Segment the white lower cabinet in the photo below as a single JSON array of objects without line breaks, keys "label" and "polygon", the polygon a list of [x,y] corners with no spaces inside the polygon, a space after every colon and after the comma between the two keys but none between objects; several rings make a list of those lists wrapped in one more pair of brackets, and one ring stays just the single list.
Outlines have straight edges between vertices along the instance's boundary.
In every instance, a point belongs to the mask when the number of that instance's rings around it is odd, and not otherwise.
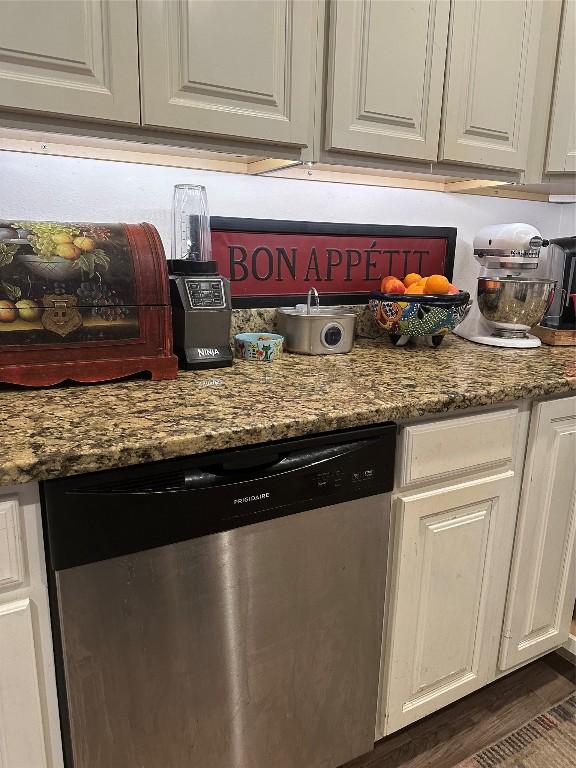
[{"label": "white lower cabinet", "polygon": [[385,736],[472,692],[513,669],[563,645],[568,638],[576,593],[576,397],[570,396],[507,409],[497,409],[405,426],[401,431],[397,485],[392,509],[392,555],[388,568],[388,598],[383,637],[379,706],[375,738]]},{"label": "white lower cabinet", "polygon": [[63,768],[63,762],[55,679],[53,650],[37,484],[31,484],[0,489],[0,768]]},{"label": "white lower cabinet", "polygon": [[530,660],[561,645],[568,640],[576,592],[575,546],[576,526],[576,396],[537,403],[532,416],[522,493],[500,659],[500,669],[505,670]]},{"label": "white lower cabinet", "polygon": [[23,599],[0,605],[0,767],[5,768],[45,768],[47,764],[40,695],[30,599]]},{"label": "white lower cabinet", "polygon": [[388,628],[383,644],[384,682],[377,728],[377,738],[401,728],[475,690],[488,682],[492,673],[503,611],[513,534],[510,522],[510,508],[514,486],[514,472],[508,471],[492,477],[465,482],[445,488],[399,494],[395,500],[394,521],[395,546]]}]

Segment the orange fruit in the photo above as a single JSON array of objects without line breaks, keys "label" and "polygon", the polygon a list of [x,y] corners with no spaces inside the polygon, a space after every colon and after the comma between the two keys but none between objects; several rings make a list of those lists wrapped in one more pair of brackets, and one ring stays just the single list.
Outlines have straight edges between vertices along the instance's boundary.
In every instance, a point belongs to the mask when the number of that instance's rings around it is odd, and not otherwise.
[{"label": "orange fruit", "polygon": [[425,288],[426,293],[432,295],[441,295],[449,293],[450,284],[449,280],[443,275],[434,274],[427,278]]},{"label": "orange fruit", "polygon": [[421,284],[412,284],[407,292],[407,295],[419,295],[424,294],[424,286]]},{"label": "orange fruit", "polygon": [[380,289],[382,293],[392,293],[401,294],[405,293],[406,289],[403,283],[397,278],[393,276],[384,277],[381,283]]},{"label": "orange fruit", "polygon": [[422,281],[422,276],[417,273],[410,273],[405,276],[403,282],[406,288],[410,287],[411,285]]},{"label": "orange fruit", "polygon": [[448,293],[451,294],[457,294],[459,293],[459,289],[457,287],[450,283]]}]

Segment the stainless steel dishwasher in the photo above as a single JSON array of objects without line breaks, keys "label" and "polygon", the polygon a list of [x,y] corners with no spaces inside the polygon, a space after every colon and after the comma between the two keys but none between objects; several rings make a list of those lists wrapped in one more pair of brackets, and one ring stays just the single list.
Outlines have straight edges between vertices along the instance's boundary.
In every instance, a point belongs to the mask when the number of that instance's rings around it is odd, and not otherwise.
[{"label": "stainless steel dishwasher", "polygon": [[373,747],[377,697],[389,519],[396,431],[393,423],[372,427],[47,482],[43,487],[43,513],[64,747],[69,768],[334,768]]}]

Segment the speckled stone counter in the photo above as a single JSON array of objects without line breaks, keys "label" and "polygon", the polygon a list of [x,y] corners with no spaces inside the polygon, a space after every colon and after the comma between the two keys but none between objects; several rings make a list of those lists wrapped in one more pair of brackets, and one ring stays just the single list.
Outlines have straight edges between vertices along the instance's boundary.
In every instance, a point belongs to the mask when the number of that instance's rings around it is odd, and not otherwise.
[{"label": "speckled stone counter", "polygon": [[576,349],[544,347],[523,351],[482,347],[450,335],[437,350],[424,347],[396,349],[386,340],[360,340],[350,355],[313,357],[285,354],[274,363],[236,362],[231,369],[183,373],[173,382],[138,380],[90,386],[63,386],[45,390],[0,389],[0,485],[44,479],[321,432],[544,395],[576,391]]}]

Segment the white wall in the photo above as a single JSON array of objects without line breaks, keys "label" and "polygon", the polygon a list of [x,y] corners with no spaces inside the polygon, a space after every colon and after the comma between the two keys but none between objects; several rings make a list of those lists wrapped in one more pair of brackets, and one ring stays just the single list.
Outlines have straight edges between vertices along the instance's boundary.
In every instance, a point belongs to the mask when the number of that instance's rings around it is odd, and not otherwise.
[{"label": "white wall", "polygon": [[121,221],[129,223],[148,221],[158,227],[168,254],[170,249],[170,210],[173,186],[177,183],[204,184],[207,189],[210,211],[213,215],[341,222],[458,227],[458,238],[456,257],[455,283],[476,274],[471,257],[473,236],[481,226],[491,223],[524,221],[537,227],[545,237],[575,234],[576,205],[535,202],[368,186],[250,176],[85,159],[66,158],[0,151],[0,219],[15,218],[104,222]]}]

